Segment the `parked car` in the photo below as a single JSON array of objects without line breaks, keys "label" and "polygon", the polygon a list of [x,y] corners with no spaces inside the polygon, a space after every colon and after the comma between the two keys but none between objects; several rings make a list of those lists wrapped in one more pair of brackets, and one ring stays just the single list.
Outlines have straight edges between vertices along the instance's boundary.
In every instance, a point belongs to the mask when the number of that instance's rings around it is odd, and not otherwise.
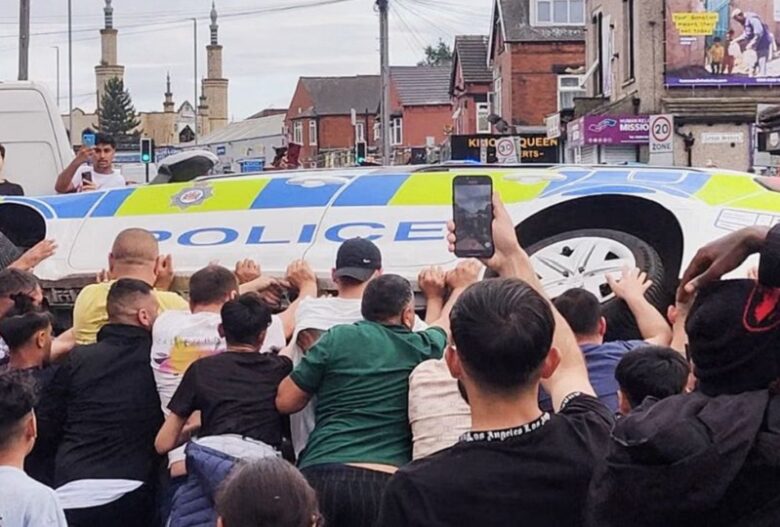
[{"label": "parked car", "polygon": [[714,169],[596,166],[523,167],[451,165],[427,167],[394,167],[272,172],[248,175],[200,177],[192,181],[42,198],[5,198],[0,204],[0,230],[20,245],[28,247],[45,236],[59,240],[60,251],[35,271],[45,280],[53,303],[69,303],[77,291],[106,265],[106,257],[115,234],[128,227],[142,227],[156,232],[163,252],[172,254],[177,272],[186,275],[216,260],[228,266],[247,256],[259,260],[265,272],[281,274],[291,259],[306,258],[326,286],[339,242],[358,235],[375,241],[383,252],[386,271],[414,278],[423,266],[455,264],[444,242],[447,221],[451,216],[452,177],[461,174],[489,174],[515,221],[520,241],[532,255],[537,271],[552,296],[572,287],[584,287],[600,297],[612,319],[620,319],[625,311],[614,299],[604,276],[628,265],[645,269],[655,284],[649,294],[659,309],[669,302],[682,270],[702,244],[742,226],[774,224],[780,217],[780,195],[773,179]]}]

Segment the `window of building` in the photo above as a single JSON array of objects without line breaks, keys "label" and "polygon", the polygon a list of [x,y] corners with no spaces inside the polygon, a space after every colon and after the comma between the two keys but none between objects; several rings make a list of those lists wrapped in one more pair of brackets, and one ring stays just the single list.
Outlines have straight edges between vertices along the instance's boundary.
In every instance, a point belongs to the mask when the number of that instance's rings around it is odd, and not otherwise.
[{"label": "window of building", "polygon": [[390,132],[391,144],[394,146],[403,145],[403,127],[402,118],[393,118],[390,123]]},{"label": "window of building", "polygon": [[365,142],[365,123],[361,121],[358,121],[355,126],[355,138],[356,142]]},{"label": "window of building", "polygon": [[499,76],[494,79],[494,91],[492,95],[492,111],[495,115],[500,116],[502,115],[502,78]]},{"label": "window of building", "polygon": [[623,49],[622,53],[623,59],[623,68],[624,80],[628,81],[635,78],[635,43],[634,39],[635,35],[634,30],[634,0],[623,0]]},{"label": "window of building", "polygon": [[316,120],[311,119],[309,122],[309,144],[312,146],[316,146],[318,141],[317,132],[317,124]]},{"label": "window of building", "polygon": [[303,123],[300,121],[295,121],[293,128],[293,142],[302,146],[303,142]]},{"label": "window of building", "polygon": [[585,0],[535,0],[531,3],[534,9],[534,16],[533,20],[535,25],[580,25],[584,24],[584,16]]},{"label": "window of building", "polygon": [[562,110],[573,109],[575,105],[574,99],[578,97],[586,97],[586,90],[581,87],[583,80],[583,76],[577,75],[560,75],[558,78],[558,111]]},{"label": "window of building", "polygon": [[488,120],[488,117],[490,113],[490,107],[489,103],[485,102],[481,102],[476,104],[477,133],[483,134],[489,134],[491,131],[491,126]]}]

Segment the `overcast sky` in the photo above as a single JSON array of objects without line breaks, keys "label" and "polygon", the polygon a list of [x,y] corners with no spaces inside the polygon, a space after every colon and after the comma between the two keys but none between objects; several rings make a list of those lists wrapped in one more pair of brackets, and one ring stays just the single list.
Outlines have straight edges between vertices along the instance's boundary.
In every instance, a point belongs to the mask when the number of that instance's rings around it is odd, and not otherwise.
[{"label": "overcast sky", "polygon": [[[371,74],[379,71],[378,15],[374,12],[374,0],[218,0],[220,40],[224,47],[224,74],[230,81],[230,117],[238,120],[267,107],[288,107],[298,76]],[[170,70],[176,104],[193,97],[193,31],[190,17],[199,17],[199,76],[205,75],[205,57],[211,0],[113,0],[115,25],[119,32],[119,63],[126,66],[125,81],[138,111],[162,110],[166,71]],[[488,34],[492,0],[389,0],[391,7],[391,63],[395,65],[413,64],[422,58],[424,45],[442,38],[451,44],[455,34]],[[30,55],[30,79],[48,84],[54,95],[56,87],[56,51],[51,46],[60,46],[62,110],[67,113],[67,0],[32,0],[32,31]],[[103,0],[73,0],[74,105],[90,111],[95,107],[94,67],[100,59],[99,29],[103,26]],[[3,7],[14,7],[0,11],[0,80],[16,80],[18,72],[18,0],[2,0]],[[290,7],[329,1],[333,3],[296,9]]]}]

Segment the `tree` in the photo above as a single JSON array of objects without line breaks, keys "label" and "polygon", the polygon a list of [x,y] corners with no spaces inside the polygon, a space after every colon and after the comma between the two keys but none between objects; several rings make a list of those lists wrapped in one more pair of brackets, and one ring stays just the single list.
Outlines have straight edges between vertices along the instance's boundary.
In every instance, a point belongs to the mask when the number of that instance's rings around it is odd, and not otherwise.
[{"label": "tree", "polygon": [[451,48],[440,38],[436,46],[427,45],[424,50],[425,56],[425,60],[419,62],[417,66],[440,66],[450,64],[453,58],[453,53]]},{"label": "tree", "polygon": [[116,140],[125,137],[137,137],[141,132],[136,130],[140,123],[133,105],[129,92],[125,90],[123,81],[115,77],[106,81],[105,92],[101,100],[101,106],[98,114],[100,132],[113,136]]}]

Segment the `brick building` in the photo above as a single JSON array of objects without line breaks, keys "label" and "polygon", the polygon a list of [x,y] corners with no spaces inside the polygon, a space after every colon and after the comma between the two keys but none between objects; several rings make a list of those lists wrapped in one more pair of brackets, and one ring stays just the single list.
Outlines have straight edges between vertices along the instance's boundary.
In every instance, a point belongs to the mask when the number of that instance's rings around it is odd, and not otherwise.
[{"label": "brick building", "polygon": [[[780,95],[776,87],[780,79],[780,58],[771,54],[766,75],[757,74],[737,44],[733,70],[713,72],[708,51],[717,38],[729,47],[729,34],[739,38],[745,27],[731,15],[736,9],[757,14],[768,29],[778,35],[780,13],[766,0],[731,0],[727,2],[703,2],[695,0],[588,0],[586,4],[587,28],[587,97],[578,101],[576,112],[578,119],[621,124],[627,116],[648,121],[648,115],[669,113],[673,118],[674,151],[661,157],[649,155],[649,129],[637,144],[603,144],[604,138],[585,133],[579,144],[567,147],[581,162],[615,162],[623,159],[621,148],[638,161],[681,166],[714,166],[739,170],[762,167],[753,137],[757,114],[762,104],[780,104]],[[679,17],[683,20],[709,20],[706,33],[690,34],[675,21]]]},{"label": "brick building", "polygon": [[559,111],[566,104],[573,105],[574,92],[580,91],[577,73],[582,73],[585,62],[584,0],[495,0],[487,54],[487,63],[492,73],[493,85],[492,108],[496,131],[503,133],[512,131],[543,132],[546,115]]},{"label": "brick building", "polygon": [[491,133],[491,125],[488,120],[490,113],[490,107],[489,96],[492,90],[492,73],[487,64],[488,37],[480,35],[464,35],[455,37],[453,53],[453,60],[450,83],[450,94],[452,101],[454,133],[460,135],[487,134]]},{"label": "brick building", "polygon": [[450,73],[451,69],[450,65],[443,66],[404,66],[391,68],[390,105],[391,112],[390,133],[391,145],[393,149],[393,159],[397,162],[406,162],[410,160],[420,162],[422,156],[429,157],[432,149],[441,144],[452,133],[452,107],[449,92]]},{"label": "brick building", "polygon": [[[302,167],[345,166],[354,163],[354,148],[357,141],[366,141],[369,149],[373,150],[376,146],[374,135],[368,131],[373,129],[380,98],[380,81],[378,76],[359,76],[349,77],[300,77],[285,119],[285,127],[289,142],[301,145],[300,161]],[[352,124],[352,109],[357,115],[356,125]]]}]

